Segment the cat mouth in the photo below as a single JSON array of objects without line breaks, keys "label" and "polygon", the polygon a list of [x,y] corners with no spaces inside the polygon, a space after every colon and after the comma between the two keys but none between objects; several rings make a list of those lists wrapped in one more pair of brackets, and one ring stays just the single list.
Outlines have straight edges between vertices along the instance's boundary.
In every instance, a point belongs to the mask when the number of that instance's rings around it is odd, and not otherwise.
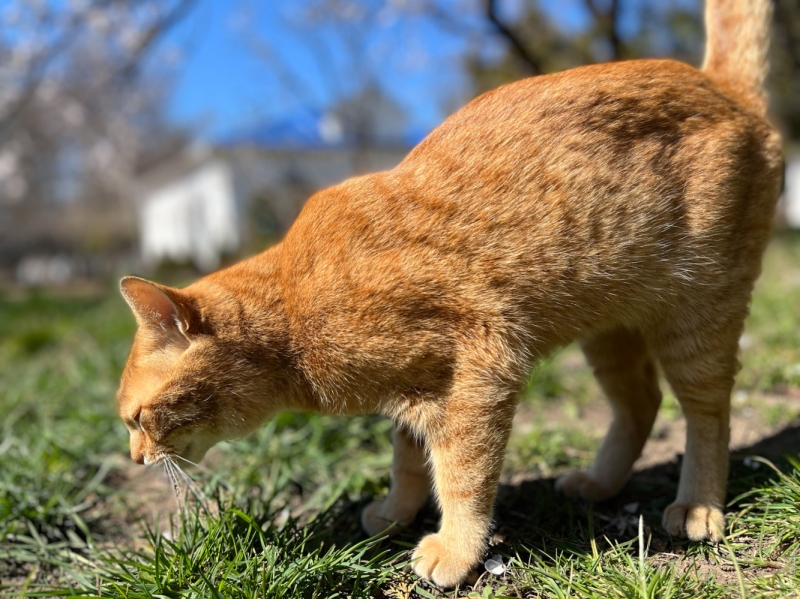
[{"label": "cat mouth", "polygon": [[[180,457],[180,454],[171,449],[168,450],[162,449],[151,452],[151,455],[144,455],[144,465],[159,465],[177,456]],[[188,451],[188,449],[181,453]]]},{"label": "cat mouth", "polygon": [[190,442],[180,451],[175,451],[174,449],[166,450],[159,450],[150,453],[150,455],[145,454],[143,457],[143,464],[147,466],[158,465],[175,457],[193,459],[191,458],[194,447],[194,443]]},{"label": "cat mouth", "polygon": [[144,456],[143,462],[146,466],[159,464],[164,460],[163,456],[157,456],[154,460],[149,458],[148,456]]}]

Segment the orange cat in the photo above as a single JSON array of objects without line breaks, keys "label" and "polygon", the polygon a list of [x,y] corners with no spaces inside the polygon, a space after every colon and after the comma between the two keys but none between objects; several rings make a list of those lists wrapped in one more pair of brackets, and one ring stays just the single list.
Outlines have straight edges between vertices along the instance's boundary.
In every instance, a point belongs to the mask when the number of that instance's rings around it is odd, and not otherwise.
[{"label": "orange cat", "polygon": [[578,339],[614,409],[614,421],[594,463],[587,471],[568,474],[557,483],[565,493],[596,500],[613,495],[623,486],[652,426],[660,400],[655,363],[659,364],[680,402],[689,425],[678,495],[662,519],[669,534],[719,541],[723,533],[728,444],[729,396],[737,367],[737,345],[770,229],[782,173],[781,142],[765,119],[764,78],[770,13],[769,0],[711,0],[707,5],[708,48],[703,70],[666,60],[635,61],[586,67],[518,82],[480,96],[441,125],[394,170],[349,180],[312,197],[281,244],[179,291],[127,276],[121,290],[140,323],[119,392],[119,411],[130,429],[133,460],[152,464],[173,453],[198,461],[215,442],[245,436],[280,410],[298,409],[340,414],[382,413],[396,422],[394,477],[388,497],[367,507],[361,520],[369,534],[412,521],[433,487],[442,512],[440,531],[423,538],[413,554],[416,573],[446,587],[461,582],[486,551],[496,487],[517,399],[535,362],[556,348]]}]

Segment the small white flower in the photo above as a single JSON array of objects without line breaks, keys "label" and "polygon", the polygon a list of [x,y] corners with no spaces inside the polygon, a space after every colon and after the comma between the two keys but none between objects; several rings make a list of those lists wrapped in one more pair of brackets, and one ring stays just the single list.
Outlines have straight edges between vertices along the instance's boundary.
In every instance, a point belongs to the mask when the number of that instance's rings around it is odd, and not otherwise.
[{"label": "small white flower", "polygon": [[486,570],[492,574],[498,576],[502,575],[506,569],[502,555],[496,554],[491,557],[485,561],[484,565]]}]

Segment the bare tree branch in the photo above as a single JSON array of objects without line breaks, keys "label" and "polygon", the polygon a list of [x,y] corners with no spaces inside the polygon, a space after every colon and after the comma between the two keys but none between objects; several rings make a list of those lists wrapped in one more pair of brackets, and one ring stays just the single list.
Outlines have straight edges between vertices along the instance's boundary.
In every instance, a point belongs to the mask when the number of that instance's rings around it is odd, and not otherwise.
[{"label": "bare tree branch", "polygon": [[151,24],[142,37],[133,49],[125,64],[124,63],[114,76],[114,80],[129,79],[137,69],[148,52],[167,33],[187,16],[196,5],[198,0],[181,0],[181,2],[169,12]]},{"label": "bare tree branch", "polygon": [[501,22],[497,14],[497,4],[496,0],[486,0],[486,16],[491,21],[498,31],[511,45],[517,55],[535,75],[543,73],[540,61],[524,46],[511,29]]},{"label": "bare tree branch", "polygon": [[[73,44],[79,40],[83,32],[90,12],[107,9],[120,0],[96,0],[81,11],[71,15],[61,27],[61,31],[41,54],[31,61],[23,78],[18,95],[0,115],[0,136],[19,116],[36,95],[51,65],[70,49]],[[154,47],[160,39],[186,16],[196,4],[198,0],[181,0],[173,9],[153,21],[144,32],[123,63],[117,67],[110,78],[110,82],[116,84],[132,78],[148,51]]]},{"label": "bare tree branch", "polygon": [[149,58],[159,49],[166,33],[182,20],[200,0],[86,0],[82,2],[30,3],[26,0],[14,0],[9,10],[0,15],[3,24],[0,30],[0,154],[5,161],[5,176],[0,179],[0,207],[34,211],[52,204],[97,201],[104,205],[130,198],[131,183],[140,164],[186,142],[185,132],[164,119],[167,65],[156,67],[160,77],[144,69],[144,63],[155,65]]},{"label": "bare tree branch", "polygon": [[275,49],[269,41],[248,31],[245,31],[244,41],[252,53],[269,68],[277,80],[282,89],[290,94],[297,102],[299,107],[304,108],[308,106],[310,98],[316,98],[315,104],[322,103],[313,87],[301,76],[287,66],[286,62]]},{"label": "bare tree branch", "polygon": [[611,47],[613,60],[619,60],[623,55],[623,45],[619,33],[618,17],[619,13],[619,0],[610,0],[608,10],[602,10],[598,5],[596,0],[584,0],[585,5],[607,38]]},{"label": "bare tree branch", "polygon": [[619,4],[619,0],[611,0],[607,18],[608,20],[608,34],[612,49],[613,60],[619,60],[622,56],[623,51],[622,42],[619,35],[618,22]]},{"label": "bare tree branch", "polygon": [[792,8],[793,0],[777,0],[775,3],[774,25],[781,34],[783,38],[784,44],[793,69],[796,73],[800,73],[800,15],[793,14],[793,10],[800,13],[797,9]]},{"label": "bare tree branch", "polygon": [[21,92],[0,117],[0,137],[5,133],[5,129],[16,120],[29,102],[34,98],[42,83],[47,69],[53,60],[72,43],[76,36],[74,31],[65,34],[54,43],[46,54],[33,61],[25,74]]}]

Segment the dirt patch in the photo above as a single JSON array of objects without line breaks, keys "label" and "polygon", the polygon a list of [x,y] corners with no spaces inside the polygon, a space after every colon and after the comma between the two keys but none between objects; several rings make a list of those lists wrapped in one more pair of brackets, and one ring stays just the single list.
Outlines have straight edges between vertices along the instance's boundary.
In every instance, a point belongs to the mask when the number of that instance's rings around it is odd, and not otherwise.
[{"label": "dirt patch", "polygon": [[176,495],[162,467],[145,467],[134,463],[121,455],[113,460],[113,467],[105,482],[106,486],[116,490],[96,507],[103,515],[100,546],[116,549],[121,548],[137,549],[146,543],[142,535],[144,523],[156,531],[170,531],[170,519],[178,512],[179,507]]},{"label": "dirt patch", "polygon": [[[191,507],[199,496],[204,503],[204,509],[216,514],[219,507],[213,499],[205,496],[202,490],[203,481],[220,461],[220,454],[213,448],[206,457],[201,468],[205,472],[199,472],[193,467],[182,467],[195,484],[194,490],[188,488],[186,481],[180,480],[176,490],[162,465],[143,466],[133,462],[125,455],[120,455],[113,459],[113,465],[104,485],[116,490],[98,505],[97,509],[103,513],[104,520],[102,534],[104,546],[138,548],[148,543],[143,537],[143,527],[147,527],[156,534],[172,535],[182,507]],[[301,497],[291,497],[291,505],[302,504]]]},{"label": "dirt patch", "polygon": [[[730,429],[731,435],[730,448],[735,453],[776,435],[781,430],[800,423],[800,402],[795,393],[777,394],[746,394],[737,391],[733,396]],[[538,423],[546,428],[555,430],[568,426],[579,429],[588,437],[601,440],[611,423],[613,413],[608,403],[599,398],[578,406],[568,401],[551,400],[537,405],[521,404],[515,417],[514,428],[515,434],[524,434]],[[634,473],[670,462],[685,451],[686,423],[673,400],[667,399],[668,406],[660,411],[641,456],[634,466]],[[800,450],[796,443],[790,442],[785,448],[771,447],[771,453],[778,454]]]}]

